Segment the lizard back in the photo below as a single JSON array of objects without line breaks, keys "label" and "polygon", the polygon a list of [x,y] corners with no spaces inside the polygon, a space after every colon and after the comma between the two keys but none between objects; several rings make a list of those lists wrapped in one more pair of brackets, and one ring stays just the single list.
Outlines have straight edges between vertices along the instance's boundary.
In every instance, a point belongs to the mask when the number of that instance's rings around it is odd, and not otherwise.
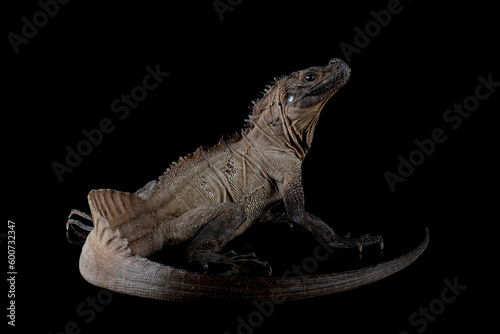
[{"label": "lizard back", "polygon": [[155,189],[147,199],[149,209],[156,212],[161,220],[172,220],[195,208],[219,203],[236,202],[243,204],[247,215],[246,228],[281,200],[281,196],[273,179],[266,171],[267,164],[262,153],[252,147],[239,136],[229,140],[221,139],[216,146],[208,148],[200,148],[191,155],[181,158],[178,162],[171,165],[159,179]]}]

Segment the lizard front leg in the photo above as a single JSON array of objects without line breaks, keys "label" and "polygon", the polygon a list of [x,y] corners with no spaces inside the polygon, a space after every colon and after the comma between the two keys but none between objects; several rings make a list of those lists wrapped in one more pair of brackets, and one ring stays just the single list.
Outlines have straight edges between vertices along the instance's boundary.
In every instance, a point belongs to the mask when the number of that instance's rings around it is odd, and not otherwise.
[{"label": "lizard front leg", "polygon": [[291,173],[285,175],[282,189],[284,202],[288,218],[292,223],[300,226],[316,237],[322,238],[330,245],[335,248],[349,248],[358,247],[361,252],[364,246],[366,246],[378,243],[382,250],[384,246],[382,237],[377,236],[373,237],[367,234],[359,238],[352,238],[348,235],[343,237],[336,234],[333,229],[319,218],[305,211],[304,203],[305,205],[303,186],[302,188],[300,170],[292,169]]}]

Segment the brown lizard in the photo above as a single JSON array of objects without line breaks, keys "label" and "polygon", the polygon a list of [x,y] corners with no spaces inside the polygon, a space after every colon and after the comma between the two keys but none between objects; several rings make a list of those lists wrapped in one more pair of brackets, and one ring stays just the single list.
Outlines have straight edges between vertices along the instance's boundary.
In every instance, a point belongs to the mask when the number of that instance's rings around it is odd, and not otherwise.
[{"label": "brown lizard", "polygon": [[[80,259],[80,272],[87,281],[98,286],[128,294],[150,298],[175,301],[187,301],[204,299],[259,300],[272,299],[278,292],[281,300],[295,300],[346,291],[381,279],[409,265],[423,252],[428,243],[428,232],[422,244],[409,253],[393,260],[355,271],[291,278],[251,277],[237,275],[244,264],[269,265],[250,255],[218,254],[226,244],[246,231],[257,221],[279,221],[269,210],[283,201],[286,211],[286,221],[302,228],[334,248],[348,248],[379,244],[383,247],[382,238],[368,235],[356,239],[337,235],[331,227],[304,209],[304,193],[301,182],[301,165],[311,145],[315,128],[321,111],[325,104],[349,79],[351,70],[341,59],[332,59],[326,66],[309,68],[278,79],[254,105],[246,127],[238,135],[224,139],[212,148],[201,148],[170,166],[163,175],[132,194],[108,189],[92,190],[88,196],[91,216],[76,210],[72,211],[66,228],[81,232],[90,231],[83,247]],[[227,271],[220,275],[185,270],[151,261],[147,257],[166,247],[187,241],[191,242],[187,248],[189,261],[200,264],[205,271],[215,264],[227,266]],[[70,217],[78,215],[93,221],[94,229]]]}]

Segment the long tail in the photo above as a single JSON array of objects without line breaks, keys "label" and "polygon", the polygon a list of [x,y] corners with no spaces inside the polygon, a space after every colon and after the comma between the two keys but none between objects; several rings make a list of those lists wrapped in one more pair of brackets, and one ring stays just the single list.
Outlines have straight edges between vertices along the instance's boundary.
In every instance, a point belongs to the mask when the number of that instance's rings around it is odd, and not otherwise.
[{"label": "long tail", "polygon": [[215,276],[192,272],[156,263],[134,253],[130,247],[127,239],[122,237],[115,225],[124,219],[130,219],[136,213],[132,212],[125,215],[121,208],[140,205],[132,202],[142,200],[132,196],[121,196],[119,205],[108,205],[114,210],[106,209],[97,201],[92,201],[90,194],[89,201],[95,226],[86,239],[80,259],[80,272],[87,281],[98,286],[122,293],[153,299],[185,302],[199,300],[264,300],[287,301],[317,297],[347,291],[382,279],[404,268],[416,260],[426,248],[429,242],[429,233],[427,227],[425,240],[416,248],[407,254],[392,260],[358,270],[330,274],[288,278],[255,278]]}]

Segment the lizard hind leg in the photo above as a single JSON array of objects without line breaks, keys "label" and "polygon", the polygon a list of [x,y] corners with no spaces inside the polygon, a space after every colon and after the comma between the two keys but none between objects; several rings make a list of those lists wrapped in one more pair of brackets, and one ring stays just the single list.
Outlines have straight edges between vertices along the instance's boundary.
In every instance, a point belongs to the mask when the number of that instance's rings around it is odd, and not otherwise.
[{"label": "lizard hind leg", "polygon": [[187,251],[190,264],[196,266],[205,272],[216,273],[227,276],[237,274],[242,274],[247,275],[252,274],[256,267],[264,268],[270,274],[272,269],[267,262],[258,260],[255,254],[238,255],[233,251],[223,254],[218,254],[228,242],[233,239],[237,230],[246,220],[246,216],[243,205],[237,203],[222,203],[213,207],[213,217],[204,227],[199,230],[194,238],[189,245]]}]

